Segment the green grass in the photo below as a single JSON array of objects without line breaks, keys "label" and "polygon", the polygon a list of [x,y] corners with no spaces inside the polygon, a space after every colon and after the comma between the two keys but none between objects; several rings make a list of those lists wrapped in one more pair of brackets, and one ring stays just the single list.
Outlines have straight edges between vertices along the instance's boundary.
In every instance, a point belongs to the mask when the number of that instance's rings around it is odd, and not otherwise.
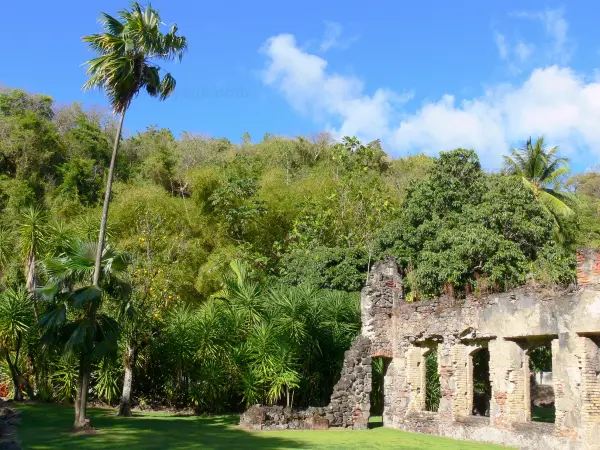
[{"label": "green grass", "polygon": [[555,408],[553,407],[550,408],[546,407],[533,407],[531,411],[533,421],[551,423],[555,423]]},{"label": "green grass", "polygon": [[64,449],[75,450],[108,449],[134,450],[141,449],[304,449],[389,449],[420,450],[424,449],[447,450],[486,450],[499,449],[503,447],[447,439],[425,435],[413,434],[382,427],[367,431],[348,431],[340,430],[316,431],[248,432],[235,427],[238,421],[238,416],[223,416],[210,418],[184,417],[161,413],[143,413],[127,419],[116,417],[114,411],[90,409],[89,414],[92,424],[101,432],[91,435],[74,435],[69,432],[73,413],[71,408],[48,405],[26,405],[18,408],[22,411],[18,432],[24,449]]}]

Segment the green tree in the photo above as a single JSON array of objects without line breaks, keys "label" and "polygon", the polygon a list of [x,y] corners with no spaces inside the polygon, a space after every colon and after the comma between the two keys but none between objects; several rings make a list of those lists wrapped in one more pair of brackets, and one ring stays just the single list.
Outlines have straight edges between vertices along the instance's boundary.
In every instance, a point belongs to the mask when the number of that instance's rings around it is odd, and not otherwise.
[{"label": "green tree", "polygon": [[528,275],[537,276],[534,262],[544,263],[542,256],[554,254],[552,266],[556,266],[566,276],[557,278],[558,272],[551,271],[545,280],[560,283],[574,279],[570,258],[561,258],[570,249],[552,240],[553,218],[542,203],[537,201],[532,191],[517,178],[503,175],[487,175],[481,169],[476,152],[469,150],[458,149],[450,152],[442,152],[430,172],[430,177],[418,184],[409,192],[399,219],[389,223],[379,235],[380,256],[391,254],[397,257],[407,273],[406,282],[411,291],[409,298],[417,299],[423,296],[436,295],[443,291],[450,295],[464,294],[473,291],[504,290],[525,282]]},{"label": "green tree", "polygon": [[128,286],[116,277],[125,270],[127,265],[127,256],[106,246],[102,254],[102,263],[103,275],[101,288],[91,283],[95,268],[94,259],[96,248],[94,244],[75,240],[62,255],[44,260],[42,267],[49,282],[37,292],[47,302],[47,308],[39,322],[44,331],[42,342],[47,346],[54,346],[62,348],[64,353],[75,353],[79,358],[79,369],[75,407],[74,430],[84,429],[90,426],[86,420],[87,400],[93,361],[96,357],[106,355],[109,350],[115,350],[119,329],[118,323],[110,316],[101,310],[104,297],[121,298],[127,296]]},{"label": "green tree", "polygon": [[4,92],[0,92],[0,116],[13,116],[24,115],[29,111],[37,113],[41,117],[48,120],[52,119],[54,115],[52,108],[52,98],[46,95],[32,95],[20,89],[12,89]]},{"label": "green tree", "polygon": [[162,24],[159,13],[149,5],[144,8],[134,1],[129,9],[123,9],[118,13],[119,19],[103,12],[101,22],[104,28],[103,33],[86,36],[82,38],[99,56],[86,62],[89,79],[84,85],[84,89],[98,88],[104,90],[115,114],[121,114],[110,163],[99,236],[93,281],[94,285],[99,285],[100,270],[114,170],[124,117],[134,97],[144,88],[150,96],[165,100],[174,91],[176,83],[172,75],[168,72],[161,77],[161,68],[151,60],[169,61],[175,59],[181,60],[187,48],[187,38],[177,35],[178,28],[173,24],[167,33],[163,33],[160,28]]},{"label": "green tree", "polygon": [[542,203],[554,217],[556,223],[559,227],[563,216],[573,215],[573,197],[566,192],[562,191],[563,183],[569,172],[568,159],[557,156],[558,146],[547,150],[543,137],[539,137],[534,144],[530,137],[522,148],[510,150],[511,156],[504,156],[505,171],[509,174],[521,177],[525,185],[532,190],[536,199]]}]

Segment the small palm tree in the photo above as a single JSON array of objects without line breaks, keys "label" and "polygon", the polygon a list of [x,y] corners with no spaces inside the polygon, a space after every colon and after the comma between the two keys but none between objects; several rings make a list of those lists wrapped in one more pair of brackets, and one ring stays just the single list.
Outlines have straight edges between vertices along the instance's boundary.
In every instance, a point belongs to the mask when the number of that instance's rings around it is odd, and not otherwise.
[{"label": "small palm tree", "polygon": [[90,427],[86,420],[86,410],[92,364],[94,357],[105,354],[109,349],[115,349],[119,328],[117,322],[112,318],[99,312],[103,298],[108,295],[114,298],[128,295],[128,287],[116,276],[125,271],[127,264],[127,256],[108,247],[104,248],[101,261],[104,275],[102,279],[102,290],[98,287],[90,284],[94,273],[96,248],[94,243],[75,241],[69,245],[66,251],[58,257],[46,259],[41,266],[49,282],[44,287],[37,290],[40,297],[46,302],[47,308],[40,320],[40,324],[44,331],[42,342],[44,346],[57,346],[62,348],[65,354],[76,354],[79,358],[79,371],[76,397],[74,430]]},{"label": "small palm tree", "polygon": [[569,193],[561,191],[563,181],[569,172],[568,159],[557,157],[558,147],[554,147],[549,150],[545,147],[544,137],[539,137],[533,145],[531,138],[527,140],[525,146],[519,149],[510,149],[511,156],[504,156],[505,173],[521,177],[525,185],[531,189],[535,197],[544,205],[554,218],[556,224],[560,226],[561,217],[572,215],[574,199]]},{"label": "small palm tree", "polygon": [[121,116],[115,140],[109,169],[96,257],[93,284],[98,287],[100,272],[100,266],[107,221],[115,162],[125,114],[133,99],[141,90],[145,90],[150,96],[165,100],[175,90],[176,82],[170,72],[161,76],[161,69],[153,60],[170,61],[176,59],[181,60],[187,48],[187,41],[185,37],[177,35],[178,28],[174,24],[166,34],[161,31],[162,24],[159,13],[149,5],[143,8],[136,2],[132,2],[130,9],[120,10],[117,18],[102,12],[101,23],[104,29],[102,33],[85,36],[81,39],[100,56],[86,62],[89,79],[84,85],[83,89],[92,89],[96,88],[104,90],[115,113]]},{"label": "small palm tree", "polygon": [[31,207],[22,214],[18,232],[19,237],[18,241],[22,256],[25,261],[25,266],[26,288],[33,297],[34,314],[37,322],[38,318],[37,306],[35,300],[35,290],[37,286],[38,279],[37,268],[37,261],[43,253],[47,237],[47,215],[40,209],[35,207]]},{"label": "small palm tree", "polygon": [[264,315],[264,287],[262,283],[253,279],[248,265],[241,261],[237,260],[233,260],[230,264],[230,270],[225,273],[222,278],[223,289],[213,295],[214,298],[224,300],[234,312],[238,315],[243,327],[247,331],[249,327],[260,323]]},{"label": "small palm tree", "polygon": [[21,351],[27,339],[27,333],[35,328],[32,299],[28,291],[23,288],[14,290],[9,289],[0,294],[0,348],[7,363],[14,385],[14,400],[23,400],[23,396],[21,386],[24,385],[30,399],[33,399],[33,390],[28,379],[22,372],[20,368],[20,361]]}]

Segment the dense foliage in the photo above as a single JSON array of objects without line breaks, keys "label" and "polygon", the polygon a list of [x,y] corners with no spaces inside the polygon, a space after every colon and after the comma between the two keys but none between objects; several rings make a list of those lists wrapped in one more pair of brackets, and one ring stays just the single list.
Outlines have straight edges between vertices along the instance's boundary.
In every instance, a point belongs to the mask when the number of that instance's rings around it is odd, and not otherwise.
[{"label": "dense foliage", "polygon": [[[570,283],[574,274],[574,246],[599,246],[600,176],[594,172],[577,175],[565,185],[578,199],[574,215],[561,221],[560,238],[555,233],[555,218],[518,177],[484,173],[474,152],[460,149],[440,154],[439,158],[417,155],[391,160],[376,141],[365,145],[352,137],[335,144],[327,134],[294,138],[266,135],[256,144],[246,135],[241,144],[152,127],[121,140],[107,234],[108,250],[124,257],[117,267],[105,262],[116,274],[106,278],[101,293],[77,291],[89,275],[90,243],[97,240],[107,170],[117,126],[112,116],[77,105],[57,107],[49,97],[9,89],[0,93],[0,318],[1,379],[20,395],[72,402],[78,381],[78,355],[83,345],[90,345],[93,368],[91,387],[95,399],[117,405],[127,373],[132,377],[133,404],[189,406],[201,411],[232,410],[254,402],[302,405],[327,403],[345,351],[360,328],[357,295],[373,262],[389,254],[399,259],[411,301],[442,293],[456,295],[503,290],[521,283]],[[90,305],[98,308],[93,323],[81,311]],[[93,342],[85,341],[88,327],[95,327]]]},{"label": "dense foliage", "polygon": [[574,227],[564,230],[562,242],[557,242],[553,237],[554,220],[542,202],[536,201],[534,194],[516,177],[484,174],[474,151],[460,149],[450,152],[442,152],[430,172],[430,177],[410,190],[398,218],[386,225],[379,242],[383,251],[398,257],[403,266],[407,268],[407,283],[412,299],[439,294],[442,289],[449,294],[504,290],[522,283],[529,277],[551,282],[567,283],[572,279],[574,270]]}]

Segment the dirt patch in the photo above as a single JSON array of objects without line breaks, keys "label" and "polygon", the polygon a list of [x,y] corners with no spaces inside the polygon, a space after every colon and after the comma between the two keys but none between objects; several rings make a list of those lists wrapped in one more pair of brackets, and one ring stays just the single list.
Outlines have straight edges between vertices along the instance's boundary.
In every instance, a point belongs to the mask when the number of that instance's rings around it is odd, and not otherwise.
[{"label": "dirt patch", "polygon": [[21,447],[17,440],[15,426],[19,421],[19,412],[10,406],[8,402],[0,402],[0,450],[19,450]]}]

